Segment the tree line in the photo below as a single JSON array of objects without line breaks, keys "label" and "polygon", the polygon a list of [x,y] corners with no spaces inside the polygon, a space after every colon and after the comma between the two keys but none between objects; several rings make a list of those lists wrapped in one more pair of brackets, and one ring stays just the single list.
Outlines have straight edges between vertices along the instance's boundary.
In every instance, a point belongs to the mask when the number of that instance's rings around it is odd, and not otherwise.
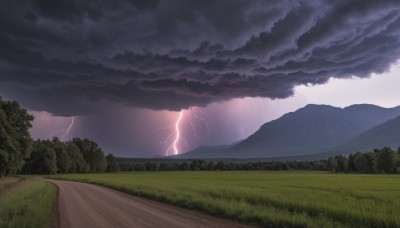
[{"label": "tree line", "polygon": [[31,122],[34,117],[27,112],[27,110],[21,108],[17,102],[3,101],[0,96],[0,177],[8,175],[14,175],[21,170],[24,165],[26,158],[29,158],[32,147],[32,140],[29,133],[29,129],[31,126]]},{"label": "tree line", "polygon": [[339,155],[340,156],[331,156],[328,160],[328,169],[333,172],[358,173],[400,173],[400,147],[398,148],[397,153],[391,147],[385,147],[381,149],[376,149],[371,152],[362,153],[358,152],[354,154],[350,154],[348,157]]},{"label": "tree line", "polygon": [[340,155],[334,156],[316,161],[271,161],[249,162],[230,162],[198,160],[178,162],[135,162],[120,160],[120,166],[121,171],[327,171],[347,173],[400,173],[400,147],[397,152],[388,147],[380,149],[377,149],[372,152],[350,154],[348,157]]},{"label": "tree line", "polygon": [[11,175],[15,175],[19,173],[30,174],[78,173],[101,172],[112,172],[119,171],[119,166],[115,157],[111,154],[105,155],[101,148],[94,142],[88,139],[75,138],[71,141],[63,143],[57,137],[52,140],[41,140],[33,141],[28,130],[32,127],[31,123],[35,117],[31,115],[15,101],[3,101],[0,96],[0,177]]},{"label": "tree line", "polygon": [[232,162],[214,161],[210,161],[200,160],[196,159],[189,162],[188,161],[178,162],[160,162],[162,163],[154,162],[142,162],[138,163],[130,162],[119,162],[121,171],[278,171],[301,170],[316,170],[327,171],[327,160],[311,161],[285,161],[255,162]]},{"label": "tree line", "polygon": [[27,174],[54,174],[58,173],[62,174],[73,173],[91,173],[114,172],[119,171],[119,166],[116,158],[111,154],[105,155],[101,148],[94,142],[88,139],[75,138],[71,141],[63,143],[57,138],[53,138],[53,140],[38,140],[33,142],[32,151],[30,157],[25,160],[25,164],[22,169],[22,173]]}]

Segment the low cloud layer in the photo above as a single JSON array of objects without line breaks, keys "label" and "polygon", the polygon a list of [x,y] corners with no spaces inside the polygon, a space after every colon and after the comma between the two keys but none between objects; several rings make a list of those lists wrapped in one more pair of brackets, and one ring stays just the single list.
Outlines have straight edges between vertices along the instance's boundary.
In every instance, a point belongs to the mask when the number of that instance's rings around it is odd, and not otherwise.
[{"label": "low cloud layer", "polygon": [[179,0],[114,0],[83,1],[77,0],[4,0],[0,9],[0,95],[17,100],[30,109],[66,116],[88,114],[104,107],[109,103],[154,109],[180,110],[193,106],[204,106],[213,102],[242,97],[286,98],[292,95],[294,86],[305,84],[323,84],[330,78],[368,77],[372,73],[382,73],[400,57],[400,4],[396,1],[385,0],[321,1],[272,0],[268,1],[225,0],[215,1]]}]

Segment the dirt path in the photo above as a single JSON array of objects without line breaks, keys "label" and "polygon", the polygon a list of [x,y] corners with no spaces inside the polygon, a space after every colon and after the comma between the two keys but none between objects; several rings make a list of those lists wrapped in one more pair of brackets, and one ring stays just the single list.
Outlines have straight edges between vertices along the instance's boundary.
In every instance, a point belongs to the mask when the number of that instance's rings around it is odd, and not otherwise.
[{"label": "dirt path", "polygon": [[158,202],[137,197],[99,186],[84,183],[54,180],[48,180],[56,185],[59,190],[59,226],[62,228],[72,227],[76,228],[85,227],[155,227],[153,228],[181,227],[250,227],[227,220],[213,217],[202,213],[184,209]]}]

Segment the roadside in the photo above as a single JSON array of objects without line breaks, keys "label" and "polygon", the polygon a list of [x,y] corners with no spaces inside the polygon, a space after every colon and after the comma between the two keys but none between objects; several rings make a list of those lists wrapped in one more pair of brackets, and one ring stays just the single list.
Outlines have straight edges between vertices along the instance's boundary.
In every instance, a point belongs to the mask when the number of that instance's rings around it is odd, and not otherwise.
[{"label": "roadside", "polygon": [[33,178],[17,177],[16,180],[1,181],[3,190],[0,196],[0,227],[21,228],[27,227],[38,228],[49,227],[49,220],[52,210],[54,200],[56,197],[56,189],[53,185],[38,178]]},{"label": "roadside", "polygon": [[17,176],[18,177],[5,177],[0,179],[0,198],[9,191],[16,187],[24,181],[26,180],[26,178],[22,178]]},{"label": "roadside", "polygon": [[59,228],[60,226],[60,213],[59,196],[59,189],[57,185],[51,182],[50,182],[56,189],[56,196],[55,196],[51,212],[50,222],[49,224],[49,228]]}]

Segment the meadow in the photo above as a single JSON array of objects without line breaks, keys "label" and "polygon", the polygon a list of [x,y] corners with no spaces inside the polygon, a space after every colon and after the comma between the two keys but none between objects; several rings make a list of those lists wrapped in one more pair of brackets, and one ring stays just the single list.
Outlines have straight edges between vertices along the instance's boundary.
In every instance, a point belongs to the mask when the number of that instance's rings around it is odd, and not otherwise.
[{"label": "meadow", "polygon": [[0,179],[0,204],[0,227],[14,228],[37,228],[48,227],[50,222],[50,218],[54,200],[56,196],[56,188],[51,184],[43,180],[37,178],[29,177],[19,178],[21,177],[15,177],[13,178],[8,178]]},{"label": "meadow", "polygon": [[72,174],[57,176],[58,179],[65,179],[92,183],[105,186],[135,195],[149,198],[191,209],[199,210],[216,216],[228,218],[241,222],[267,227],[400,227],[400,175],[366,175],[315,173],[266,172],[137,172],[135,173],[98,174]]}]

